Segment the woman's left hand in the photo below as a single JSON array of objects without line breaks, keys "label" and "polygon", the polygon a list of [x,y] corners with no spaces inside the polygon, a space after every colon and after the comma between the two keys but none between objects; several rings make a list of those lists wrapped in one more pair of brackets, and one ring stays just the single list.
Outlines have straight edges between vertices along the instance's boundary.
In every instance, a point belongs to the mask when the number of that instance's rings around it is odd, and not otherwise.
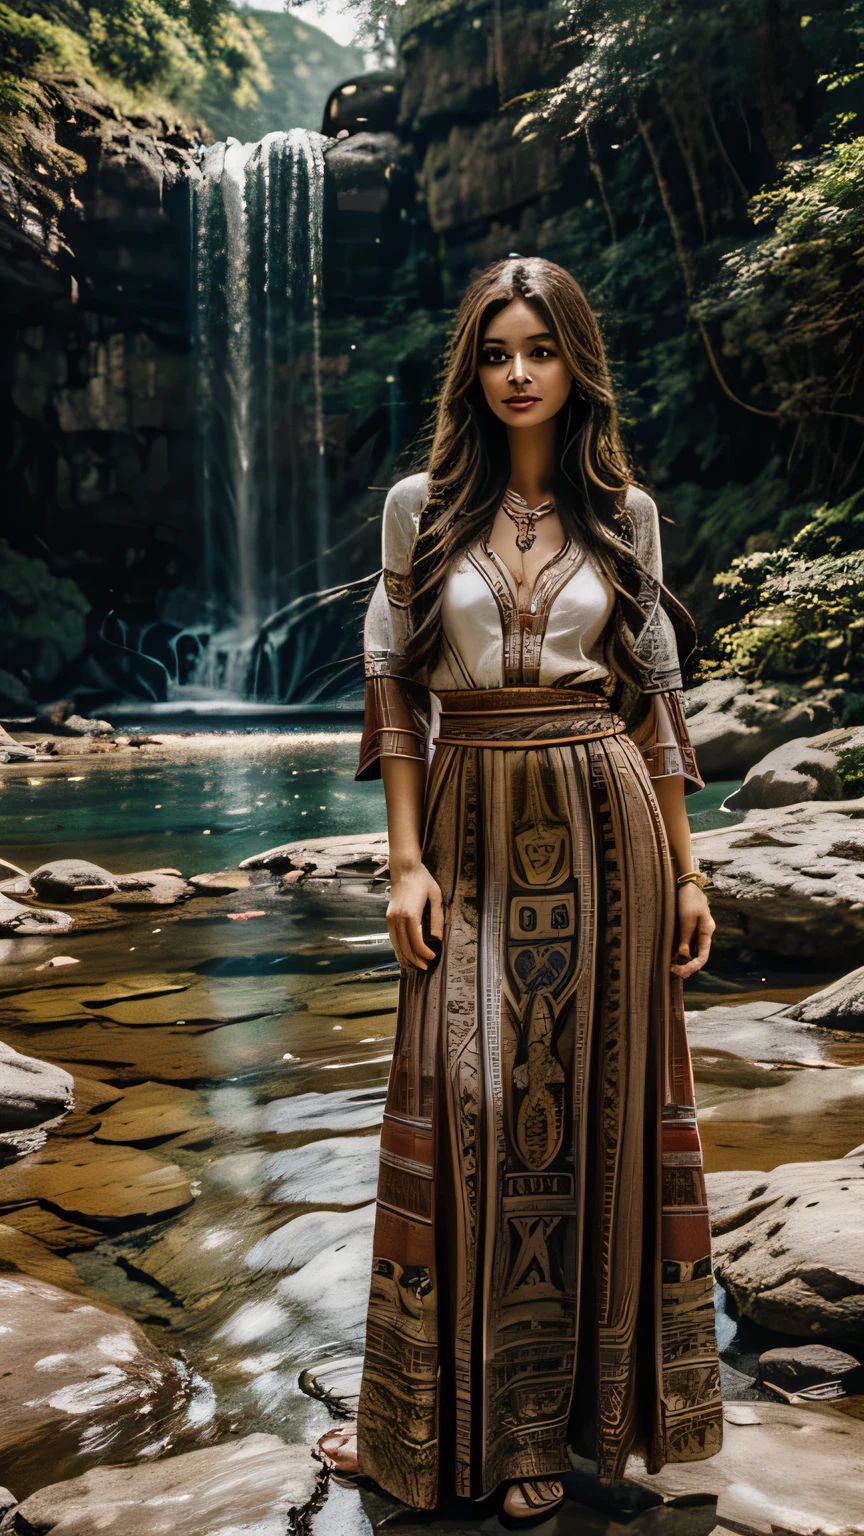
[{"label": "woman's left hand", "polygon": [[671,968],[673,974],[685,979],[703,967],[709,957],[712,935],[716,926],[711,914],[705,892],[693,881],[677,887],[677,931],[675,951]]}]

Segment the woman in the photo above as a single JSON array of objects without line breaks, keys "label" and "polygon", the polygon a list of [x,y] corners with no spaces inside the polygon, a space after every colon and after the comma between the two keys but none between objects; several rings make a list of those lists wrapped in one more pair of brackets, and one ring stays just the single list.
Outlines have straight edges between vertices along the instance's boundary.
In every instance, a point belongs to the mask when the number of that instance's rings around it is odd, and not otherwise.
[{"label": "woman", "polygon": [[557,264],[534,258],[495,263],[469,287],[458,315],[427,472],[402,479],[385,498],[382,574],[366,620],[366,717],[358,778],[384,777],[390,845],[389,932],[402,969],[396,1043],[384,1120],[364,1371],[357,1426],[331,1430],[318,1444],[331,1467],[362,1472],[413,1507],[430,1509],[444,1492],[479,1500],[504,1484],[504,1518],[536,1524],[561,1503],[569,1446],[596,1458],[604,1481],[621,1476],[629,1452],[641,1449],[650,1468],[715,1454],[722,1438],[709,1231],[682,1004],[682,981],[706,963],[714,924],[692,855],[683,793],[702,785],[685,727],[675,629],[690,618],[662,584],[658,517],[653,501],[629,481],[598,324],[578,284]]}]

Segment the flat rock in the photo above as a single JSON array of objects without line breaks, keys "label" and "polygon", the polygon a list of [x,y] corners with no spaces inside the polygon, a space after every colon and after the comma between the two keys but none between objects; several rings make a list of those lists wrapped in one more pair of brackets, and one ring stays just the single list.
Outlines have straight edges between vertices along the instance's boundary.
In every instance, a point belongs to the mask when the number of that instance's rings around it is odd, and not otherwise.
[{"label": "flat rock", "polygon": [[175,1086],[149,1082],[128,1088],[121,1102],[102,1115],[94,1136],[97,1142],[121,1143],[134,1145],[153,1144],[188,1133],[196,1133],[202,1139],[212,1137],[217,1127],[207,1114],[199,1093]]},{"label": "flat rock", "polygon": [[864,747],[864,726],[847,729],[835,729],[813,737],[800,737],[787,741],[770,752],[749,770],[740,788],[726,799],[725,808],[732,810],[766,809],[811,800],[839,800],[843,798],[841,781],[836,769],[840,751]]},{"label": "flat rock", "polygon": [[722,952],[770,954],[805,959],[849,961],[860,956],[864,932],[864,802],[863,798],[845,802],[814,802],[766,811],[750,810],[744,821],[732,827],[694,834],[693,851],[715,884],[710,903],[717,926],[713,941]]},{"label": "flat rock", "polygon": [[119,908],[173,906],[194,893],[183,877],[173,870],[149,870],[116,877],[119,894],[110,896],[110,906]]},{"label": "flat rock", "polygon": [[824,1162],[789,1163],[765,1173],[732,1171],[707,1174],[715,1273],[739,1312],[766,1327],[785,1334],[860,1349],[864,1343],[864,1153]]},{"label": "flat rock", "polygon": [[98,899],[119,890],[117,880],[111,873],[99,866],[84,860],[74,858],[51,861],[40,866],[30,874],[30,888],[36,899],[47,902],[56,901],[62,903]]},{"label": "flat rock", "polygon": [[241,861],[240,870],[269,870],[275,873],[297,872],[322,878],[334,878],[346,875],[380,881],[388,878],[389,849],[386,833],[372,833],[363,835],[340,835],[287,843],[267,850]]},{"label": "flat rock", "polygon": [[652,1476],[634,1456],[627,1463],[625,1479],[659,1495],[664,1502],[718,1496],[717,1515],[721,1536],[728,1530],[747,1536],[859,1536],[863,1529],[860,1490],[864,1483],[864,1425],[826,1407],[737,1402],[724,1405],[724,1433],[721,1451],[705,1461],[672,1464]]},{"label": "flat rock", "polygon": [[864,967],[860,967],[819,992],[785,1010],[785,1017],[807,1025],[844,1031],[864,1031]]},{"label": "flat rock", "polygon": [[[122,1530],[125,1536],[163,1536],[168,1529],[176,1536],[285,1536],[315,1496],[319,1468],[306,1445],[287,1445],[275,1435],[257,1433],[204,1449],[191,1451],[144,1465],[102,1467],[66,1482],[50,1484],[27,1498],[0,1528],[5,1533],[36,1530],[58,1536],[92,1536],[93,1531]],[[170,1525],[166,1524],[166,1505],[170,1512]]]},{"label": "flat rock", "polygon": [[767,1386],[777,1386],[790,1393],[817,1386],[834,1383],[854,1392],[864,1375],[860,1362],[848,1353],[819,1344],[810,1344],[770,1349],[762,1353],[758,1361],[759,1379]]},{"label": "flat rock", "polygon": [[103,1231],[71,1222],[34,1202],[2,1213],[4,1225],[34,1238],[44,1247],[59,1254],[91,1248],[104,1241],[105,1235]]},{"label": "flat rock", "polygon": [[398,981],[376,979],[371,981],[342,981],[323,987],[317,987],[306,996],[305,1001],[310,1010],[318,1014],[339,1017],[368,1016],[396,1011],[398,1000]]},{"label": "flat rock", "polygon": [[[191,1413],[203,1430],[209,1416],[202,1387],[159,1351],[134,1322],[89,1303],[59,1287],[23,1275],[0,1275],[0,1325],[3,1329],[3,1371],[0,1375],[0,1465],[20,1498],[25,1498],[45,1482],[46,1448],[50,1446],[50,1474],[57,1478],[72,1477],[107,1459],[153,1455],[164,1441],[189,1433]],[[29,1529],[19,1523],[6,1529]]]},{"label": "flat rock", "polygon": [[36,1125],[60,1115],[71,1106],[73,1091],[73,1079],[69,1073],[48,1063],[20,1053],[0,1041],[0,1131],[4,1132]]},{"label": "flat rock", "polygon": [[70,930],[75,926],[74,920],[69,914],[51,909],[25,906],[13,900],[4,893],[0,893],[0,932],[15,937],[49,936]]},{"label": "flat rock", "polygon": [[231,870],[212,873],[205,873],[191,876],[189,882],[197,894],[214,896],[229,895],[250,888],[250,875],[244,870]]},{"label": "flat rock", "polygon": [[81,1292],[85,1288],[73,1265],[53,1252],[34,1236],[14,1226],[0,1223],[0,1271],[16,1270],[42,1281],[61,1287],[70,1292]]},{"label": "flat rock", "polygon": [[179,1023],[194,1024],[224,1023],[247,1020],[288,1011],[292,1003],[294,977],[253,977],[232,977],[198,978],[179,994],[131,998],[99,1008],[102,1016],[118,1024],[130,1026],[153,1026]]},{"label": "flat rock", "polygon": [[737,676],[710,680],[688,691],[685,696],[685,715],[702,775],[711,780],[733,778],[747,771],[768,753],[791,739],[814,736],[836,726],[836,716],[827,701],[802,694],[800,699],[785,705],[777,688],[749,686]]},{"label": "flat rock", "polygon": [[159,1216],[180,1209],[194,1198],[188,1178],[176,1165],[164,1163],[144,1152],[120,1146],[102,1146],[91,1143],[52,1141],[49,1145],[0,1171],[0,1208],[33,1200],[44,1202],[67,1216],[112,1224]]}]

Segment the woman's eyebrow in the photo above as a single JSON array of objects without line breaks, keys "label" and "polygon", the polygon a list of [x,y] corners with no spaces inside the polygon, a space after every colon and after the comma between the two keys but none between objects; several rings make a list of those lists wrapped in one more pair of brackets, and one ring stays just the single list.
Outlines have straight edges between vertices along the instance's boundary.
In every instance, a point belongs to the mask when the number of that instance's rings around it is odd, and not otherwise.
[{"label": "woman's eyebrow", "polygon": [[[554,340],[551,333],[546,331],[539,333],[535,333],[525,338],[528,340],[534,340],[545,339]],[[486,336],[481,345],[497,344],[495,345],[507,345],[502,338]]]}]

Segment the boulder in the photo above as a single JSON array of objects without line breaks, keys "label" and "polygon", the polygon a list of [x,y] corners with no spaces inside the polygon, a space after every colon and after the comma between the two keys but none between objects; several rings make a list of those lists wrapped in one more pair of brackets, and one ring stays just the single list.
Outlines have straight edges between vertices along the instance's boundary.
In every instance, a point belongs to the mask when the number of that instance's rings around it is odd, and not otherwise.
[{"label": "boulder", "polygon": [[835,712],[827,699],[803,694],[791,703],[785,702],[779,688],[750,686],[737,676],[710,680],[688,691],[685,697],[685,717],[702,776],[709,780],[734,778],[746,772],[774,749],[795,738],[811,737],[832,729],[837,723]]},{"label": "boulder", "polygon": [[36,1125],[56,1117],[70,1107],[73,1090],[73,1077],[61,1068],[19,1053],[0,1040],[0,1133]]},{"label": "boulder", "polygon": [[769,753],[749,770],[741,787],[724,801],[724,808],[735,811],[772,808],[812,800],[839,800],[843,798],[843,782],[836,769],[840,752],[864,747],[864,726],[850,729],[836,729],[811,738],[801,737],[786,742]]},{"label": "boulder", "polygon": [[784,1016],[808,1025],[843,1031],[861,1031],[864,1027],[864,967],[860,967],[819,992],[784,1010]]},{"label": "boulder", "polygon": [[306,1445],[287,1445],[274,1434],[256,1433],[232,1441],[143,1464],[102,1467],[40,1489],[9,1513],[0,1526],[3,1536],[37,1531],[58,1536],[90,1536],[94,1531],[121,1530],[125,1536],[163,1536],[169,1529],[173,1536],[209,1536],[245,1532],[255,1536],[284,1536],[287,1529],[295,1530],[316,1493],[319,1469]]},{"label": "boulder", "polygon": [[76,714],[70,714],[63,722],[63,727],[65,731],[75,735],[93,737],[114,735],[115,729],[110,723],[104,720],[93,719]]},{"label": "boulder", "polygon": [[[0,1275],[0,1326],[3,1330],[3,1369],[0,1373],[0,1466],[22,1500],[45,1482],[46,1472],[55,1478],[74,1477],[107,1460],[128,1456],[153,1456],[167,1443],[190,1433],[190,1412],[204,1434],[211,1414],[204,1385],[158,1349],[134,1322],[89,1303],[62,1288],[25,1275]],[[6,1530],[48,1529],[13,1517]]]},{"label": "boulder", "polygon": [[38,867],[30,876],[30,888],[35,898],[41,901],[58,901],[62,903],[101,898],[118,890],[118,882],[114,876],[99,866],[84,860],[75,858],[51,861]]},{"label": "boulder", "polygon": [[815,1387],[829,1387],[836,1384],[840,1396],[843,1388],[853,1393],[860,1387],[864,1373],[858,1360],[847,1353],[822,1345],[813,1344],[775,1348],[763,1352],[758,1361],[759,1380],[768,1388],[779,1388],[783,1393],[792,1394]]},{"label": "boulder", "polygon": [[74,918],[66,913],[45,908],[37,909],[23,905],[13,900],[3,892],[0,892],[0,932],[8,936],[21,937],[39,937],[67,931],[74,927]]},{"label": "boulder", "polygon": [[656,1474],[648,1474],[640,1459],[631,1456],[624,1473],[627,1482],[658,1495],[658,1501],[696,1505],[717,1497],[717,1526],[712,1536],[733,1532],[745,1536],[862,1536],[860,1488],[864,1485],[864,1424],[828,1407],[761,1402],[734,1402],[723,1405],[723,1446],[717,1454],[705,1460],[669,1464]]},{"label": "boulder", "polygon": [[693,834],[693,849],[702,869],[712,877],[711,907],[717,926],[713,941],[717,949],[739,955],[758,953],[833,962],[860,956],[864,934],[864,798],[843,802],[813,802],[765,811],[753,810],[735,826]]},{"label": "boulder", "polygon": [[741,1315],[778,1332],[858,1349],[864,1345],[864,1153],[828,1161],[784,1164],[768,1173],[736,1171],[707,1174],[715,1273]]}]

